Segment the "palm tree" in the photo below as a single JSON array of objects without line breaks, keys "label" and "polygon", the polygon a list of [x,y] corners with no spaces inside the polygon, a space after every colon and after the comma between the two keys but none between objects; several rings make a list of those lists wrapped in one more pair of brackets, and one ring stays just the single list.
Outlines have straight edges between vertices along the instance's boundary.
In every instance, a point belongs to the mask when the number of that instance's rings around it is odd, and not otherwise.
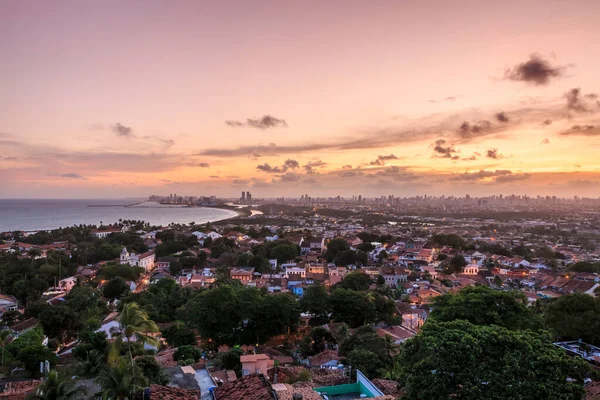
[{"label": "palm tree", "polygon": [[69,400],[85,398],[86,392],[83,387],[76,387],[76,382],[55,370],[49,372],[47,379],[43,381],[34,394],[28,396],[28,399],[51,400]]},{"label": "palm tree", "polygon": [[91,350],[86,353],[86,358],[81,364],[82,371],[84,376],[89,376],[93,377],[98,375],[104,365],[104,355],[97,350]]},{"label": "palm tree", "polygon": [[148,385],[148,381],[139,370],[135,373],[136,366],[132,371],[128,366],[128,363],[123,360],[102,370],[95,380],[103,389],[94,396],[103,400],[130,400],[134,399],[135,395],[144,389]]},{"label": "palm tree", "polygon": [[11,330],[7,329],[3,329],[5,330],[0,331],[0,345],[2,348],[1,363],[0,365],[3,369],[4,365],[4,358],[5,348],[8,343],[11,336]]},{"label": "palm tree", "polygon": [[[119,327],[112,330],[112,336],[116,338],[111,349],[109,357],[109,362],[114,363],[118,359],[121,349],[124,343],[129,344],[134,339],[139,343],[159,346],[159,340],[148,334],[159,332],[159,328],[154,321],[150,320],[147,313],[141,309],[137,303],[129,303],[124,306],[119,319]],[[134,368],[134,361],[132,351],[132,346],[128,346],[132,372]]]}]

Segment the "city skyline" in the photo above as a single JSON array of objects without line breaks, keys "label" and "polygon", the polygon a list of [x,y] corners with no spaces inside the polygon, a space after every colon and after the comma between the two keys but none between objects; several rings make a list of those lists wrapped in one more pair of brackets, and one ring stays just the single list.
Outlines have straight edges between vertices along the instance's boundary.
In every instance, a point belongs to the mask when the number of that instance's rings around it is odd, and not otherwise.
[{"label": "city skyline", "polygon": [[594,73],[600,69],[600,60],[591,39],[600,32],[595,16],[600,14],[600,3],[591,0],[566,3],[559,1],[506,2],[499,4],[464,1],[459,6],[445,2],[413,3],[340,1],[291,3],[270,1],[246,2],[144,2],[144,7],[113,1],[93,4],[67,1],[6,3],[1,5],[0,44],[8,61],[0,65],[0,84],[8,95],[0,97],[0,198],[90,198],[145,197],[153,193],[184,193],[235,198],[250,190],[254,198],[316,196],[409,197],[419,195],[489,196],[499,194],[600,197],[600,162],[595,156],[600,146],[600,85]]}]

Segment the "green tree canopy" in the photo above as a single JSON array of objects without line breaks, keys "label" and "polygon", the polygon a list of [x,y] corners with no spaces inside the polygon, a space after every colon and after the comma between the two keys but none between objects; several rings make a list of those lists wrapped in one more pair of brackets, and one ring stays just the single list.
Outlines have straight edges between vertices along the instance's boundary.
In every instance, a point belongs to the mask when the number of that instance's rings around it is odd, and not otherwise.
[{"label": "green tree canopy", "polygon": [[349,273],[348,273],[338,285],[341,288],[354,290],[361,291],[368,290],[372,283],[372,279],[366,274],[359,271],[354,271]]},{"label": "green tree canopy", "polygon": [[406,342],[399,356],[399,362],[403,367],[401,382],[406,390],[405,397],[409,399],[440,399],[457,398],[469,400],[489,399],[493,400],[508,399],[534,400],[541,399],[583,399],[583,380],[590,368],[582,358],[567,356],[563,350],[555,346],[544,336],[528,331],[511,331],[499,326],[478,326],[465,321],[458,321],[438,323],[428,321],[420,333]]},{"label": "green tree canopy", "polygon": [[436,297],[433,302],[430,318],[435,321],[444,322],[456,320],[466,320],[477,325],[499,325],[511,330],[526,329],[538,330],[542,328],[540,318],[527,307],[527,300],[522,292],[510,291],[496,291],[484,286],[467,287],[456,293],[451,293]]},{"label": "green tree canopy", "polygon": [[556,339],[561,340],[576,340],[581,339],[585,342],[595,345],[600,345],[600,299],[586,294],[572,294],[553,299],[543,303],[542,307],[544,319],[548,327]]},{"label": "green tree canopy", "polygon": [[329,322],[329,315],[331,311],[330,297],[325,287],[321,285],[316,284],[307,287],[302,298],[300,300],[299,304],[300,310],[312,314],[313,316],[310,321],[311,325],[315,326],[318,325],[322,325]]}]

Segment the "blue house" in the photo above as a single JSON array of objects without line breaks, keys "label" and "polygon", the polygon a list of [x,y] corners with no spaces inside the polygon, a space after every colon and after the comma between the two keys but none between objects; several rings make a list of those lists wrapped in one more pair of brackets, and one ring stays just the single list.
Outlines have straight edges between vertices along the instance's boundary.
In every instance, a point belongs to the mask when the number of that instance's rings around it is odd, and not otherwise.
[{"label": "blue house", "polygon": [[289,281],[288,284],[288,289],[292,291],[294,295],[296,295],[300,297],[302,297],[304,293],[304,289],[302,286],[302,282],[300,281]]}]

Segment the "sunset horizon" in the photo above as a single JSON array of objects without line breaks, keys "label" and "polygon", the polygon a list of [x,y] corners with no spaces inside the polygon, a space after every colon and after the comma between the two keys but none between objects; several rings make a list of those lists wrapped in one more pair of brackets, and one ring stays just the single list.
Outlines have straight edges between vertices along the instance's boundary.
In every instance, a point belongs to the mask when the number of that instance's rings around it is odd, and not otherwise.
[{"label": "sunset horizon", "polygon": [[1,7],[0,44],[8,61],[0,65],[0,82],[7,95],[0,98],[0,198],[122,198],[174,193],[238,198],[241,190],[251,190],[256,198],[315,196],[466,196],[514,195],[572,197],[600,197],[600,160],[595,156],[600,146],[600,57],[590,39],[600,32],[594,16],[600,15],[600,2],[529,1],[494,4],[466,1],[459,5],[442,2],[280,2],[179,2],[169,5],[159,1],[144,2],[144,7],[114,1],[94,2],[5,2]]}]

